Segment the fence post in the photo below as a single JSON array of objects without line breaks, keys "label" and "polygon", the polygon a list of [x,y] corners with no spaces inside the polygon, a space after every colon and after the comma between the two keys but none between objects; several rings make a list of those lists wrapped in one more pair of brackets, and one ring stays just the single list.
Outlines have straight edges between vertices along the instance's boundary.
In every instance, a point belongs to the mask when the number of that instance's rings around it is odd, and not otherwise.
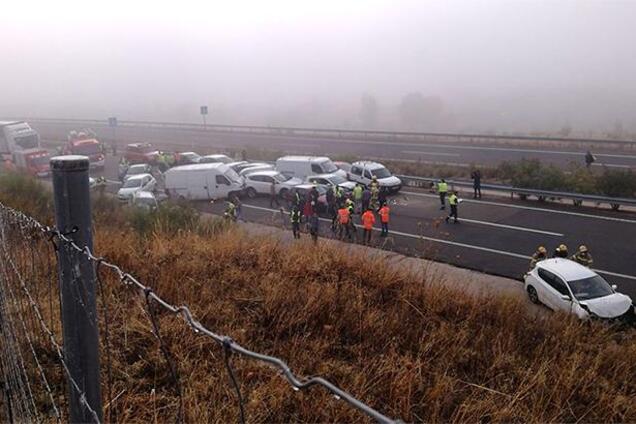
[{"label": "fence post", "polygon": [[[60,285],[64,356],[72,377],[86,397],[86,401],[102,421],[102,408],[100,384],[99,341],[95,293],[95,271],[90,260],[83,255],[69,255],[69,251],[61,242],[58,257],[59,281]],[[89,190],[89,157],[72,155],[52,157],[50,161],[53,182],[56,226],[57,230],[71,238],[80,247],[86,246],[92,251],[93,247]],[[80,400],[80,395],[69,383],[69,419],[71,423],[86,422],[93,422],[94,418]]]}]

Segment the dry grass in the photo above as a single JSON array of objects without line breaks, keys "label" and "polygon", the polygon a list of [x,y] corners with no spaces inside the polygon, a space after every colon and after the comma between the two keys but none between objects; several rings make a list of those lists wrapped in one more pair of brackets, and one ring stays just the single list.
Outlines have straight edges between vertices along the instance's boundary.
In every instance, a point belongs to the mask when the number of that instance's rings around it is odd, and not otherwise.
[{"label": "dry grass", "polygon": [[[285,358],[293,369],[304,375],[323,375],[387,414],[409,421],[633,421],[636,417],[635,389],[636,346],[633,332],[616,331],[599,324],[585,324],[559,314],[543,320],[529,314],[522,303],[506,298],[476,299],[436,285],[443,276],[429,275],[419,280],[361,256],[343,255],[339,249],[300,245],[293,249],[271,239],[249,237],[234,230],[218,235],[213,241],[189,234],[176,238],[155,235],[140,249],[134,235],[99,231],[97,242],[101,252],[156,287],[158,293],[175,303],[187,303],[204,324],[232,337],[246,347]],[[176,403],[167,367],[151,334],[139,297],[117,292],[109,295],[117,320],[123,320],[110,337],[115,341],[117,380],[115,392],[128,388],[119,402],[120,419],[131,421],[168,420],[175,411]],[[223,367],[220,348],[185,329],[173,316],[160,315],[161,331],[177,362],[184,389],[187,421],[234,421],[237,416],[236,404]],[[318,389],[295,394],[274,371],[238,357],[235,361],[251,421],[355,421],[360,415]],[[150,394],[155,389],[158,404],[171,406],[156,411]],[[115,280],[108,287],[117,287]]]},{"label": "dry grass", "polygon": [[[425,272],[423,277],[414,277],[406,270],[398,270],[364,254],[325,245],[314,246],[302,242],[291,245],[273,238],[257,237],[232,229],[198,234],[194,231],[137,233],[117,218],[96,227],[96,250],[143,281],[170,302],[187,304],[205,326],[231,336],[245,347],[284,358],[299,375],[322,375],[387,415],[409,421],[446,422],[530,421],[535,422],[632,422],[636,420],[636,333],[595,323],[583,323],[561,314],[538,317],[530,314],[522,302],[504,297],[478,298],[438,285],[446,277]],[[168,367],[152,334],[143,296],[120,284],[114,276],[103,271],[106,301],[110,315],[114,385],[106,414],[113,420],[129,422],[165,422],[174,420],[179,403]],[[178,367],[187,422],[232,422],[238,418],[236,399],[224,368],[221,348],[206,338],[191,332],[179,318],[158,312],[160,331]],[[318,388],[295,393],[274,370],[237,356],[233,358],[250,422],[350,422],[363,420],[360,414]],[[101,351],[105,382],[107,356]]]}]

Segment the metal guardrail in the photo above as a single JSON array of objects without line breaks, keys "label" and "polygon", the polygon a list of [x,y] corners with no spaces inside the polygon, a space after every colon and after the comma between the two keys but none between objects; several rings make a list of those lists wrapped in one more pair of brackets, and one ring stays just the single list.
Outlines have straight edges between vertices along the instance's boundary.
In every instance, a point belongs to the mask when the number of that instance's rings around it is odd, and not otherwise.
[{"label": "metal guardrail", "polygon": [[[445,138],[474,141],[482,140],[493,141],[535,141],[554,142],[574,144],[578,143],[591,144],[612,144],[636,147],[636,140],[621,140],[593,138],[575,138],[540,136],[518,135],[470,134],[460,133],[395,131],[381,130],[309,128],[297,127],[212,124],[205,125],[193,123],[123,120],[118,122],[118,127],[172,128],[193,131],[230,132],[288,136],[298,135],[321,136],[326,136],[342,138],[349,136],[360,137],[364,139],[378,137],[395,139],[400,138],[418,139],[429,137]],[[81,126],[108,126],[108,121],[104,119],[71,119],[33,118],[13,118],[19,120],[56,124],[73,124]]]},{"label": "metal guardrail", "polygon": [[[613,210],[617,210],[622,206],[636,206],[636,199],[610,197],[595,195],[577,193],[523,188],[504,185],[492,184],[481,184],[481,189],[509,193],[512,199],[515,194],[524,199],[530,197],[535,197],[540,201],[544,201],[552,199],[567,199],[571,200],[575,206],[581,206],[584,201],[593,202],[599,204],[608,204]],[[432,183],[436,183],[440,179],[434,178],[409,176],[403,175],[397,175],[402,181],[405,186],[413,187],[426,188],[430,187]],[[473,182],[469,181],[453,180],[445,180],[452,188],[453,186],[473,189]]]}]

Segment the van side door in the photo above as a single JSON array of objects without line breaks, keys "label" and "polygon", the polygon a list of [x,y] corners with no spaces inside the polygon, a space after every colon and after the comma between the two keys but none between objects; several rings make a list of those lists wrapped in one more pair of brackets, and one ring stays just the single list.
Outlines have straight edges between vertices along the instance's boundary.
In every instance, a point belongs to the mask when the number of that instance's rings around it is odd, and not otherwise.
[{"label": "van side door", "polygon": [[361,167],[357,165],[353,165],[355,166],[352,166],[350,171],[349,174],[349,179],[355,182],[362,183],[362,175],[363,171],[362,167]]},{"label": "van side door", "polygon": [[229,179],[224,175],[220,174],[215,174],[212,181],[208,181],[208,193],[210,198],[226,198],[231,190],[231,183]]}]

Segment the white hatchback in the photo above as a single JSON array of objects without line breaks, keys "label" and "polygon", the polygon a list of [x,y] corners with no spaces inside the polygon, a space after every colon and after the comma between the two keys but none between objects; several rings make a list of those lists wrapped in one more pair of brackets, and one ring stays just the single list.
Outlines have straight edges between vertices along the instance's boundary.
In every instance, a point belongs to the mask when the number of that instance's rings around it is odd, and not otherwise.
[{"label": "white hatchback", "polygon": [[291,178],[280,173],[280,172],[273,170],[264,170],[248,173],[245,177],[246,189],[246,193],[248,197],[252,198],[259,194],[263,194],[270,195],[272,183],[275,183],[276,193],[283,197],[294,187],[303,183],[299,178]]},{"label": "white hatchback", "polygon": [[538,262],[533,270],[525,275],[525,288],[531,301],[535,303],[541,303],[556,311],[563,311],[574,314],[582,319],[594,318],[611,319],[630,315],[633,319],[634,306],[630,297],[616,291],[616,286],[608,283],[599,275],[590,269],[575,262],[564,258],[553,258]]},{"label": "white hatchback", "polygon": [[118,199],[125,202],[131,201],[134,195],[138,192],[142,191],[151,192],[155,189],[157,182],[153,176],[149,174],[140,174],[131,176],[127,179],[119,190],[117,194]]}]

